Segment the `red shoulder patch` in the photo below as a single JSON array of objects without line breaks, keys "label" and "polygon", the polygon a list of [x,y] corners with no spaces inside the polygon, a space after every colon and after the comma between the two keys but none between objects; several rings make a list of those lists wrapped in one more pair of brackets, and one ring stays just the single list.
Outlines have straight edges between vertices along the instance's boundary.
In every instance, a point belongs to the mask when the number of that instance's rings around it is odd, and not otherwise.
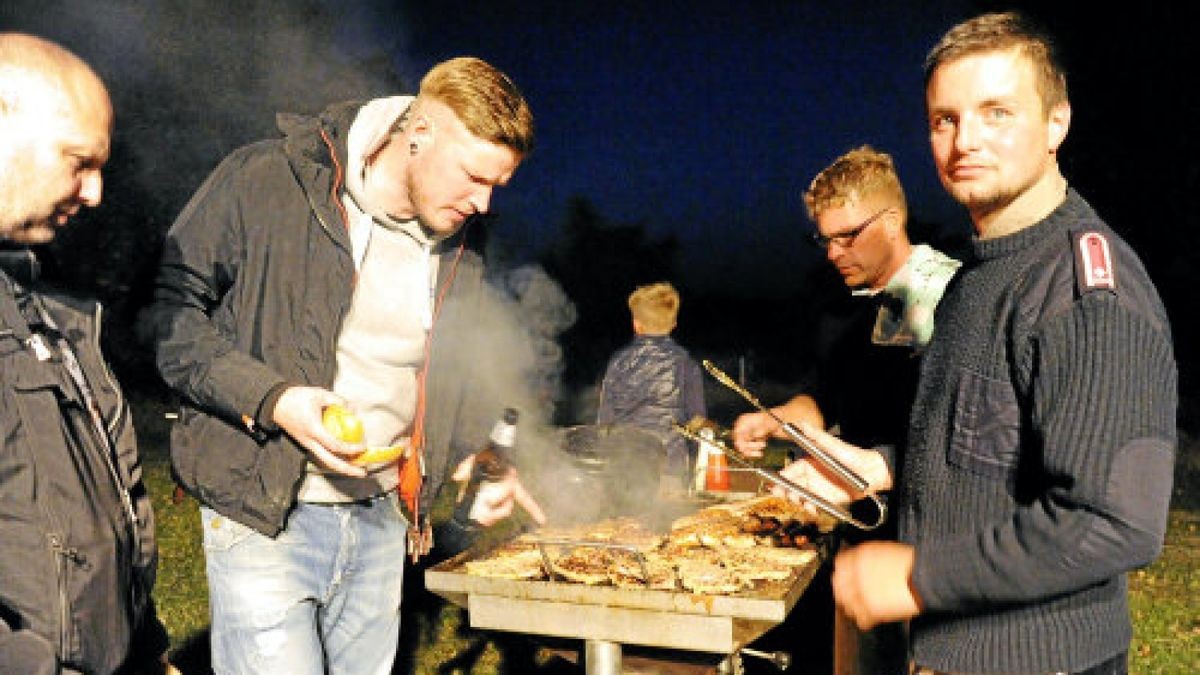
[{"label": "red shoulder patch", "polygon": [[1093,231],[1079,233],[1076,240],[1077,278],[1080,291],[1099,289],[1116,289],[1115,269],[1108,241],[1101,233]]}]

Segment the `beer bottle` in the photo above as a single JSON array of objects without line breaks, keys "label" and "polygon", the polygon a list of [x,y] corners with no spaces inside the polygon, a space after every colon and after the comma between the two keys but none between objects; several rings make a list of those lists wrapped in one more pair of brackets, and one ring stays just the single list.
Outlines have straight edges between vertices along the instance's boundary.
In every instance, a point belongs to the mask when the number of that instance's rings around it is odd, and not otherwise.
[{"label": "beer bottle", "polygon": [[486,445],[476,453],[472,470],[468,481],[460,488],[453,516],[461,525],[470,524],[470,515],[481,485],[487,482],[496,482],[502,480],[508,473],[512,465],[512,453],[515,446],[516,426],[518,419],[518,411],[512,408],[506,408],[501,417],[494,426]]}]

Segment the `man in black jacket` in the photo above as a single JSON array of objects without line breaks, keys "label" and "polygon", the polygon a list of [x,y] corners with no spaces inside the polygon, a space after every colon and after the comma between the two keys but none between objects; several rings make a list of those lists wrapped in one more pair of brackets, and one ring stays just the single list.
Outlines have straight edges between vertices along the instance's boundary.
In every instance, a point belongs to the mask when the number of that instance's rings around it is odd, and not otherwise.
[{"label": "man in black jacket", "polygon": [[84,206],[98,206],[102,191],[101,167],[108,158],[113,110],[104,84],[81,59],[54,43],[29,35],[0,32],[0,248],[0,498],[0,673],[164,673],[167,637],[151,602],[157,555],[150,502],[141,477],[129,408],[98,349],[99,306],[49,293],[38,284],[36,259],[24,245],[46,243]]},{"label": "man in black jacket", "polygon": [[[910,620],[911,655],[917,672],[1018,672],[1125,673],[1131,632],[1125,573],[1152,561],[1161,549],[1167,521],[1176,440],[1177,373],[1169,326],[1160,298],[1136,255],[1069,186],[1056,161],[1072,115],[1064,75],[1050,39],[1015,13],[983,15],[952,28],[932,50],[926,62],[926,102],[935,167],[946,190],[967,208],[977,231],[969,256],[939,305],[933,339],[923,360],[898,489],[899,542],[869,542],[839,554],[832,579],[837,603],[861,628],[892,621]],[[871,490],[890,487],[895,468],[884,455],[844,444],[813,429],[818,440],[870,478]],[[829,489],[805,461],[785,471],[794,479]]]},{"label": "man in black jacket", "polygon": [[[169,231],[151,306],[146,314],[160,372],[185,404],[172,438],[172,464],[179,482],[201,502],[212,619],[212,662],[218,673],[388,673],[397,647],[404,558],[430,546],[427,513],[440,484],[457,468],[462,475],[505,402],[485,399],[470,377],[483,352],[484,288],[480,257],[465,247],[462,229],[470,218],[488,210],[493,189],[506,184],[533,144],[532,114],[518,89],[505,75],[477,58],[458,58],[438,64],[423,78],[418,95],[333,105],[318,117],[279,116],[283,138],[247,145],[226,158],[195,194]],[[510,513],[515,498],[532,505],[514,474],[477,499],[473,520],[487,526]],[[359,445],[340,438],[323,426],[323,412],[336,403],[360,416],[365,436]],[[402,451],[365,465],[355,459],[366,448]]]}]

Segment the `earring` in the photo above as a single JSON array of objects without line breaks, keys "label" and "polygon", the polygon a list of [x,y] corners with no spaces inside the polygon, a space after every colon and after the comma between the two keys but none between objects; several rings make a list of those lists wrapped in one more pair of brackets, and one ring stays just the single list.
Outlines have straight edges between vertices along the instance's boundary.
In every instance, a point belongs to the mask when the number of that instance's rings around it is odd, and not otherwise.
[{"label": "earring", "polygon": [[418,145],[415,141],[410,143],[410,154],[413,155],[417,155]]}]

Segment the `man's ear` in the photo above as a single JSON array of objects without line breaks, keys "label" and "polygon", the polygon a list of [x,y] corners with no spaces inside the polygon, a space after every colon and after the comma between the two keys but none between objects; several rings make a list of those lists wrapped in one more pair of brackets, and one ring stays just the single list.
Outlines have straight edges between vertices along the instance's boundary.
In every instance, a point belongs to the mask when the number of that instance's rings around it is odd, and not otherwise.
[{"label": "man's ear", "polygon": [[1047,123],[1048,127],[1048,146],[1051,153],[1055,153],[1064,141],[1068,133],[1071,117],[1071,111],[1070,104],[1065,101],[1054,106],[1049,112]]},{"label": "man's ear", "polygon": [[884,216],[889,241],[894,241],[899,235],[904,234],[904,223],[900,212],[897,207],[892,207],[890,211]]},{"label": "man's ear", "polygon": [[410,142],[421,147],[426,147],[432,144],[434,139],[436,127],[431,117],[426,112],[415,112],[412,119],[409,123],[408,136]]}]

